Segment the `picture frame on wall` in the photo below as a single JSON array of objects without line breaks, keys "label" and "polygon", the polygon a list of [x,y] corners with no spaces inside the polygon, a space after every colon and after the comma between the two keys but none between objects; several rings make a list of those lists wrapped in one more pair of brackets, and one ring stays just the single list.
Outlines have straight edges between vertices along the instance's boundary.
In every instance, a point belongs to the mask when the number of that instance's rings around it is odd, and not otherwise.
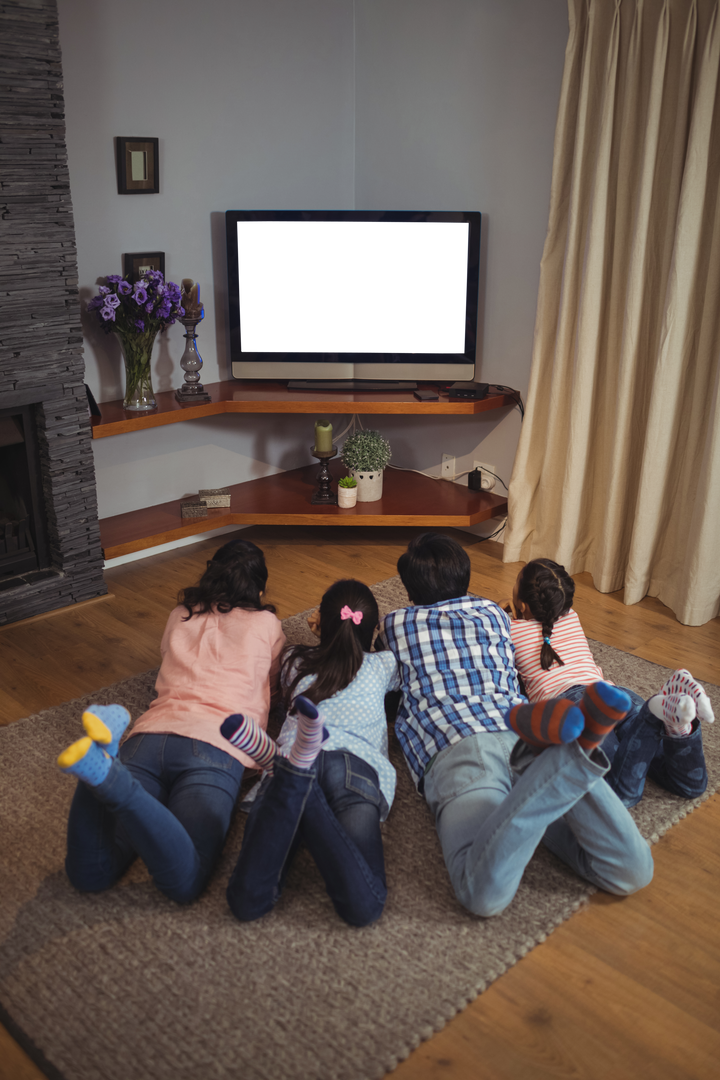
[{"label": "picture frame on wall", "polygon": [[155,270],[165,274],[165,254],[161,252],[154,252],[150,253],[123,253],[123,277],[133,283],[147,270]]},{"label": "picture frame on wall", "polygon": [[117,182],[119,194],[136,194],[159,193],[159,138],[142,138],[116,137]]}]

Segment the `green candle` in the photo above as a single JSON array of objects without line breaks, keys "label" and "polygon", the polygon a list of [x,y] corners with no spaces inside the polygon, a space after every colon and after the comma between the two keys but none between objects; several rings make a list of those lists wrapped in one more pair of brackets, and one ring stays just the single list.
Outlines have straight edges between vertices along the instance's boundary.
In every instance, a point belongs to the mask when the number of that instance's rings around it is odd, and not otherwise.
[{"label": "green candle", "polygon": [[324,420],[318,420],[315,424],[315,451],[320,453],[331,452],[333,448],[332,437],[332,424]]}]

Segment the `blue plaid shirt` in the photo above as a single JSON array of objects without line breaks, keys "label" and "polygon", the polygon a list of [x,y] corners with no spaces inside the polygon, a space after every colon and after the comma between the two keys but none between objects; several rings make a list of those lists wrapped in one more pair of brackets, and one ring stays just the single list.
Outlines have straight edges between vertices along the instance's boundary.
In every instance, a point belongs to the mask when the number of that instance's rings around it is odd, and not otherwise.
[{"label": "blue plaid shirt", "polygon": [[526,700],[521,693],[516,670],[508,616],[495,602],[467,595],[454,600],[396,610],[387,615],[380,626],[384,641],[400,663],[403,697],[395,724],[395,729],[415,784],[419,784],[430,761],[439,751],[471,734],[508,730],[504,717],[511,707]]}]

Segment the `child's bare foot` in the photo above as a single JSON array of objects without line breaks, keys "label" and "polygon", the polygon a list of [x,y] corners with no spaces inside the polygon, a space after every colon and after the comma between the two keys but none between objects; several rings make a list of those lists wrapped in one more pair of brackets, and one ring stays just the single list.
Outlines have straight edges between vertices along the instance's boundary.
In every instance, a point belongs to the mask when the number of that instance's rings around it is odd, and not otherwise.
[{"label": "child's bare foot", "polygon": [[308,627],[315,636],[320,637],[320,613],[319,608],[313,611],[307,618]]}]

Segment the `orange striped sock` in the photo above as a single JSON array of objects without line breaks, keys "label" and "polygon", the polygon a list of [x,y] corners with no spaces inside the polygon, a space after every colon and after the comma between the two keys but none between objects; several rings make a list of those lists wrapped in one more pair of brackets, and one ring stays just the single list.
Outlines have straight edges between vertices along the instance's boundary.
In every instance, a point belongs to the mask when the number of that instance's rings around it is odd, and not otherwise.
[{"label": "orange striped sock", "polygon": [[628,695],[619,688],[604,682],[597,682],[587,686],[579,706],[585,720],[584,730],[578,739],[578,744],[586,750],[592,750],[600,746],[607,734],[620,722],[624,719],[631,707],[632,703]]},{"label": "orange striped sock", "polygon": [[544,748],[549,745],[571,742],[582,732],[585,721],[579,709],[570,700],[558,698],[513,707],[506,716],[507,723],[526,743],[538,748]]}]

